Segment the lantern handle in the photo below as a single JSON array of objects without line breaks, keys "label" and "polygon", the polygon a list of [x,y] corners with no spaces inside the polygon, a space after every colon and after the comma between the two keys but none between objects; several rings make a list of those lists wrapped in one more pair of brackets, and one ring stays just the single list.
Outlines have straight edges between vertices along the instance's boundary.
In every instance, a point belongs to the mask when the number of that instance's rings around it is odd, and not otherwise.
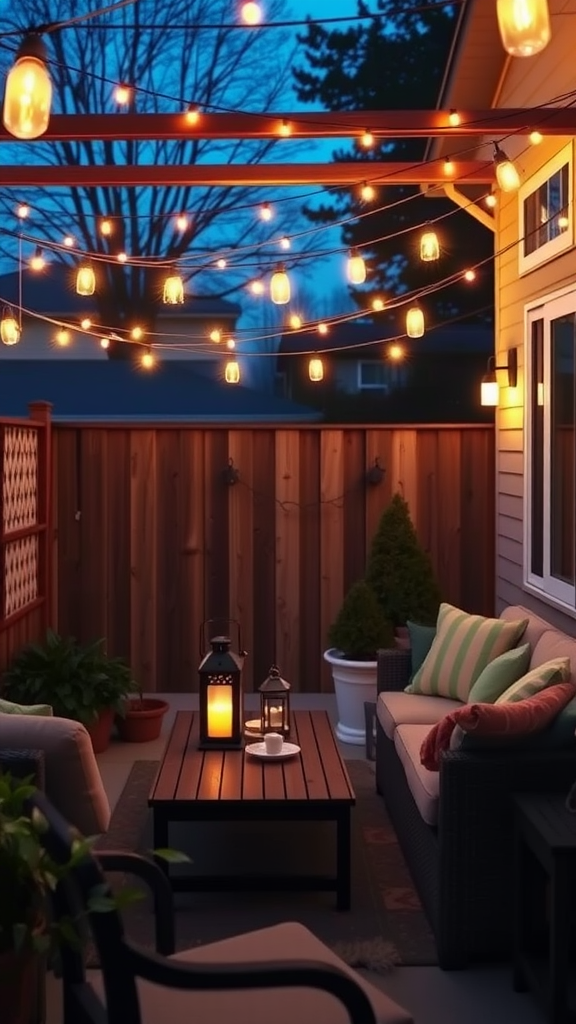
[{"label": "lantern handle", "polygon": [[213,630],[207,631],[207,627],[214,623],[219,623],[219,631],[222,635],[228,635],[232,632],[228,627],[223,634],[220,626],[227,625],[227,627],[235,625],[238,644],[237,653],[245,657],[247,652],[243,650],[240,624],[238,620],[225,617],[215,617],[204,620],[200,625],[199,638],[199,647],[200,655],[203,656],[210,645],[210,634],[216,635]]}]

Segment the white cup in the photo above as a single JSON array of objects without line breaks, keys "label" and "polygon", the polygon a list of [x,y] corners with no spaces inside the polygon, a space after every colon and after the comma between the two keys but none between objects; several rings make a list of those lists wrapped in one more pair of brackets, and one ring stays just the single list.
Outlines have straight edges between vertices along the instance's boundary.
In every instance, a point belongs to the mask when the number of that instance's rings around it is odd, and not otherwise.
[{"label": "white cup", "polygon": [[284,740],[281,734],[274,732],[269,732],[264,735],[264,739],[266,754],[271,755],[277,755],[281,753]]}]

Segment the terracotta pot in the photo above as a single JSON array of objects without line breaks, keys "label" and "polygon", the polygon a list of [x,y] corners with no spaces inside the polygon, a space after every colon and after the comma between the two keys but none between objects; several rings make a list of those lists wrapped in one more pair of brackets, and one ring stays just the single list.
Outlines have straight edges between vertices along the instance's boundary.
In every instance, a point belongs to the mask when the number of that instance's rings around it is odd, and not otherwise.
[{"label": "terracotta pot", "polygon": [[126,702],[126,712],[124,717],[117,715],[116,722],[119,738],[127,742],[148,742],[156,739],[160,736],[163,718],[169,707],[166,701],[154,698],[143,698]]},{"label": "terracotta pot", "polygon": [[98,717],[94,722],[87,726],[92,742],[94,753],[101,753],[108,748],[114,719],[114,710],[110,708],[103,708],[99,713]]},{"label": "terracotta pot", "polygon": [[39,986],[41,982],[41,969],[40,956],[29,950],[18,952],[10,951],[0,952],[0,1003],[2,1024],[31,1024],[40,1001]]}]

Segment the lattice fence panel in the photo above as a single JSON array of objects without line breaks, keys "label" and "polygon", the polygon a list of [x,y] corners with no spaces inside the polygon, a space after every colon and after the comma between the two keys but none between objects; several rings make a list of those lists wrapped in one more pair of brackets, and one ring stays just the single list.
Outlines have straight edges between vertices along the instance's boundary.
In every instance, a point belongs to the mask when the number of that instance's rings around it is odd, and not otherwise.
[{"label": "lattice fence panel", "polygon": [[36,524],[38,511],[38,431],[34,428],[15,426],[5,426],[4,431],[3,500],[3,529],[4,535]]},{"label": "lattice fence panel", "polygon": [[38,596],[39,540],[37,533],[19,539],[7,542],[5,548],[4,610],[4,619],[9,617],[36,600]]}]

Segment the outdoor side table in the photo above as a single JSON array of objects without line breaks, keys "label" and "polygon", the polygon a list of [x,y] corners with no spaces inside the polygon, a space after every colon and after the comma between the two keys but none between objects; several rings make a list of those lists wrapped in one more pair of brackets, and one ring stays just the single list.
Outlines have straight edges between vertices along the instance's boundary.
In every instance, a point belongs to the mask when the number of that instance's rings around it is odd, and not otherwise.
[{"label": "outdoor side table", "polygon": [[513,868],[514,903],[513,938],[513,983],[516,991],[531,991],[542,1007],[550,1024],[567,1024],[575,1019],[574,983],[576,979],[576,963],[574,955],[574,941],[576,918],[576,815],[565,808],[565,794],[518,795],[515,799],[515,852]]}]

